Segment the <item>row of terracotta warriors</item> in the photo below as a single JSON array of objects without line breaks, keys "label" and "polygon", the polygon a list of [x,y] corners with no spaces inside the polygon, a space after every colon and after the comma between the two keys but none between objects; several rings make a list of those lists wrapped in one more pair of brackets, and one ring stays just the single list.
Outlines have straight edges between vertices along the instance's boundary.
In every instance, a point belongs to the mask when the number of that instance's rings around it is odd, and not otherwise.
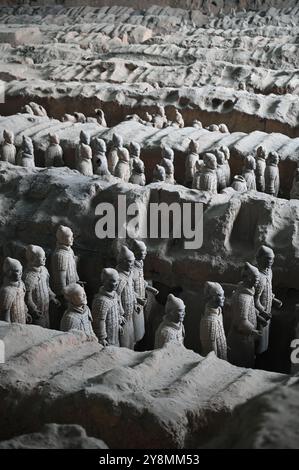
[{"label": "row of terracotta warriors", "polygon": [[[191,140],[185,162],[185,171],[184,184],[195,189],[209,191],[213,193],[222,192],[228,187],[239,192],[244,192],[248,190],[256,190],[277,196],[279,191],[280,180],[278,167],[279,157],[276,152],[267,153],[263,146],[258,147],[255,157],[248,155],[244,157],[242,175],[235,175],[231,183],[231,172],[229,163],[230,152],[228,147],[222,146],[200,157],[199,142]],[[122,137],[117,134],[113,134],[111,149],[106,157],[107,148],[104,140],[96,137],[91,141],[90,136],[85,131],[81,131],[79,143],[76,150],[75,165],[78,171],[88,177],[94,174],[104,177],[114,176],[131,183],[144,186],[146,183],[144,161],[140,158],[141,148],[137,142],[131,142],[128,149],[124,147]],[[12,131],[4,131],[3,135],[4,139],[1,150],[1,160],[27,167],[35,167],[33,142],[29,137],[23,136],[22,147],[17,154]],[[166,145],[161,148],[161,162],[154,168],[152,182],[164,182],[170,184],[175,184],[174,150]],[[49,134],[49,145],[45,153],[45,166],[64,166],[63,151],[57,134]],[[295,173],[294,187],[298,185],[299,173]],[[291,194],[296,197],[294,189]]]},{"label": "row of terracotta warriors", "polygon": [[5,258],[3,266],[4,282],[0,292],[0,319],[8,322],[31,323],[44,327],[49,328],[51,323],[49,312],[50,302],[55,303],[57,307],[67,307],[60,322],[60,330],[67,331],[73,329],[77,329],[82,331],[91,338],[97,338],[104,345],[124,346],[133,350],[136,343],[142,339],[145,333],[144,309],[146,302],[146,292],[150,291],[155,295],[159,292],[144,280],[143,269],[143,261],[146,255],[146,245],[141,241],[134,241],[133,245],[134,253],[126,245],[121,248],[118,258],[118,264],[116,269],[104,269],[102,273],[102,285],[92,304],[92,315],[87,304],[86,295],[77,271],[77,259],[72,249],[73,241],[73,234],[70,228],[60,225],[56,234],[57,242],[56,247],[51,257],[51,283],[49,273],[45,265],[46,259],[45,252],[41,247],[34,245],[27,246],[26,251],[27,265],[23,275],[22,265],[17,259]]},{"label": "row of terracotta warriors", "polygon": [[[120,250],[116,269],[106,268],[102,270],[102,284],[93,301],[91,311],[88,306],[85,291],[79,280],[76,258],[72,249],[73,239],[72,231],[68,227],[60,226],[57,231],[57,244],[51,258],[52,290],[49,281],[50,277],[45,265],[45,252],[40,246],[30,245],[26,248],[27,266],[22,279],[22,265],[17,259],[6,258],[3,265],[4,283],[0,291],[0,319],[10,322],[32,323],[45,327],[50,327],[49,306],[51,300],[58,305],[66,301],[67,305],[60,323],[61,331],[80,330],[91,339],[96,339],[103,345],[121,346],[134,349],[136,343],[143,339],[145,332],[144,308],[147,300],[147,290],[155,295],[159,292],[144,280],[143,265],[146,254],[146,247],[143,242],[135,240],[133,244],[134,252],[124,245]],[[273,250],[262,245],[257,254],[258,268],[246,262],[242,274],[242,280],[233,294],[231,303],[232,319],[228,339],[224,333],[222,310],[225,299],[223,289],[219,283],[206,282],[204,293],[206,304],[200,325],[201,353],[205,355],[212,351],[220,358],[239,366],[253,367],[256,355],[267,351],[272,310],[272,306],[281,307],[281,303],[272,293],[272,267],[274,260]],[[185,305],[181,299],[170,294],[166,302],[164,319],[156,331],[155,347],[160,348],[170,342],[184,344],[184,327]]]}]

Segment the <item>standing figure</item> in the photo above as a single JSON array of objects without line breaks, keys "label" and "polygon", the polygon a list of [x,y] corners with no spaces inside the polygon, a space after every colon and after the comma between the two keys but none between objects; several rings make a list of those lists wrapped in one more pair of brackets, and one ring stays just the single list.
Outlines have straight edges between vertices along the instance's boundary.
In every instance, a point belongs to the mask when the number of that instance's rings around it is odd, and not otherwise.
[{"label": "standing figure", "polygon": [[67,309],[64,313],[60,325],[60,330],[66,332],[73,330],[78,330],[84,333],[91,340],[97,340],[92,327],[92,318],[90,310],[87,304],[87,300],[86,295],[84,289],[81,285],[77,284],[71,284],[64,288],[64,295],[68,305]]},{"label": "standing figure", "polygon": [[165,182],[166,178],[166,172],[164,167],[160,165],[156,165],[153,171],[153,178],[152,182]]},{"label": "standing figure", "polygon": [[256,162],[253,156],[249,155],[245,157],[243,166],[242,175],[244,178],[246,182],[247,188],[248,191],[252,190],[256,190],[256,179],[255,174],[256,166]]},{"label": "standing figure", "polygon": [[96,117],[98,124],[103,127],[107,127],[107,125],[104,112],[101,109],[97,108],[99,109],[95,109]]},{"label": "standing figure", "polygon": [[14,134],[12,131],[6,130],[4,128],[3,134],[3,138],[4,140],[1,147],[1,160],[12,164],[16,164],[16,148],[14,144]]},{"label": "standing figure", "polygon": [[278,169],[279,158],[278,154],[275,152],[270,152],[267,159],[265,173],[265,192],[270,195],[277,196],[279,191],[280,184],[279,167]]},{"label": "standing figure", "polygon": [[140,159],[134,159],[133,162],[132,170],[129,182],[135,184],[137,184],[143,186],[146,184],[146,180],[144,170],[145,172],[144,166],[144,162]]},{"label": "standing figure", "polygon": [[176,108],[175,112],[175,116],[174,121],[170,124],[174,127],[180,128],[184,128],[185,124],[184,125],[184,120],[182,115]]},{"label": "standing figure", "polygon": [[163,146],[161,150],[161,160],[160,165],[164,167],[166,175],[165,182],[170,184],[174,184],[175,183],[174,174],[174,153],[172,149],[168,146]]},{"label": "standing figure", "polygon": [[22,147],[18,153],[17,158],[17,164],[24,167],[35,167],[34,153],[34,149],[32,140],[31,138],[24,135],[23,136],[22,143]]},{"label": "standing figure", "polygon": [[195,165],[196,163],[199,159],[199,143],[191,138],[191,140],[189,144],[188,154],[185,161],[185,179],[184,183],[187,187],[191,187],[192,185],[193,179],[195,172]]},{"label": "standing figure", "polygon": [[133,164],[135,160],[140,160],[141,148],[139,144],[135,142],[131,142],[129,147],[130,159],[130,169],[132,173],[133,168]]},{"label": "standing figure", "polygon": [[224,360],[227,360],[227,344],[223,324],[223,319],[222,310],[225,300],[224,291],[220,284],[213,282],[206,282],[205,285],[204,294],[206,301],[205,310],[200,323],[200,332],[201,352],[204,357],[213,350],[217,357]]},{"label": "standing figure", "polygon": [[102,271],[101,279],[103,284],[94,298],[92,307],[93,327],[96,335],[100,343],[104,346],[110,345],[115,346],[120,346],[120,333],[122,333],[122,325],[124,321],[123,311],[117,292],[119,281],[119,273],[114,269],[107,268]]},{"label": "standing figure", "polygon": [[90,146],[90,137],[83,129],[80,133],[80,141],[77,148],[76,159],[76,169],[85,176],[89,176],[93,175],[92,156],[92,150]]},{"label": "standing figure", "polygon": [[162,105],[158,105],[157,108],[157,113],[152,116],[152,125],[156,128],[161,129],[166,127],[167,125],[167,118],[166,116],[164,107]]},{"label": "standing figure", "polygon": [[58,167],[64,166],[63,155],[63,151],[61,146],[60,145],[60,141],[59,137],[56,133],[52,134],[50,133],[48,134],[49,140],[49,145],[46,151],[45,156],[45,167],[49,167],[53,166]]},{"label": "standing figure", "polygon": [[183,301],[179,298],[176,297],[172,294],[168,294],[167,301],[165,307],[165,314],[161,323],[156,332],[155,337],[155,344],[154,348],[158,349],[163,347],[169,343],[174,343],[184,345],[184,340],[185,332],[183,323],[185,315],[185,305]]},{"label": "standing figure", "polygon": [[218,192],[220,192],[224,189],[225,189],[227,185],[226,180],[226,162],[225,155],[220,149],[216,149],[215,151],[215,155],[217,160],[217,167],[216,171],[217,177],[217,188]]},{"label": "standing figure", "polygon": [[32,319],[32,323],[50,329],[49,308],[50,301],[52,301],[59,307],[60,303],[56,298],[56,296],[49,286],[49,274],[47,269],[45,266],[46,258],[44,250],[41,247],[33,245],[29,245],[26,249],[26,256],[28,264],[24,274],[24,281],[26,289],[26,302]]},{"label": "standing figure", "polygon": [[130,156],[128,150],[124,147],[122,147],[118,149],[118,158],[119,158],[114,171],[114,175],[119,178],[123,180],[124,182],[128,182],[130,178]]},{"label": "standing figure", "polygon": [[56,247],[52,257],[52,274],[54,291],[57,296],[62,296],[67,285],[76,283],[79,279],[77,271],[77,260],[72,249],[73,241],[73,233],[70,228],[60,225],[57,230],[56,235]]},{"label": "standing figure", "polygon": [[93,170],[95,174],[102,176],[111,176],[111,175],[108,169],[108,163],[106,155],[106,150],[107,150],[105,141],[104,140],[99,138],[95,138],[94,141],[93,167]]},{"label": "standing figure", "polygon": [[135,340],[136,343],[142,339],[145,333],[145,327],[144,308],[146,304],[146,291],[152,292],[154,295],[158,295],[158,290],[154,288],[147,283],[144,278],[144,261],[146,257],[147,253],[147,249],[145,243],[138,240],[134,240],[133,247],[133,252],[135,256],[134,269],[133,271],[134,289],[139,300],[140,307],[139,308],[139,313],[134,313],[133,317]]},{"label": "standing figure", "polygon": [[114,133],[112,137],[112,146],[108,154],[108,168],[111,174],[114,175],[115,169],[119,159],[118,152],[119,149],[123,147],[123,141],[122,137],[118,134]]},{"label": "standing figure", "polygon": [[265,192],[265,178],[266,160],[267,156],[265,148],[263,146],[259,146],[257,149],[256,154],[256,171],[255,169],[256,177],[256,182],[257,190],[261,192]]},{"label": "standing figure", "polygon": [[217,173],[216,175],[217,161],[215,155],[210,153],[206,153],[203,158],[204,164],[199,174],[199,177],[195,181],[196,187],[193,186],[193,188],[205,191],[209,191],[213,193],[217,193]]},{"label": "standing figure", "polygon": [[225,157],[225,169],[226,181],[226,185],[229,186],[231,181],[231,172],[229,163],[230,157],[230,151],[228,147],[224,145],[222,145],[219,150],[224,153]]},{"label": "standing figure", "polygon": [[259,249],[256,256],[259,272],[259,279],[255,291],[255,305],[261,317],[265,319],[267,323],[263,328],[261,337],[258,342],[256,350],[257,354],[261,354],[266,351],[267,351],[269,342],[269,333],[272,315],[272,304],[281,309],[282,302],[274,296],[272,289],[272,268],[275,258],[273,250],[266,246],[262,245]]},{"label": "standing figure", "polygon": [[25,286],[22,280],[22,265],[18,260],[7,257],[4,261],[3,266],[4,281],[0,291],[0,320],[12,323],[17,323],[26,324],[26,321],[31,324],[31,318],[28,314],[28,310],[25,301]]},{"label": "standing figure", "polygon": [[130,349],[134,349],[135,341],[134,327],[133,318],[134,314],[139,312],[139,308],[135,291],[134,286],[133,272],[135,259],[133,252],[125,246],[122,246],[118,258],[118,263],[117,270],[119,274],[119,282],[117,290],[124,314],[124,322],[123,331],[120,337],[120,344],[122,347],[126,347]]},{"label": "standing figure", "polygon": [[255,289],[259,280],[259,270],[247,262],[242,272],[242,279],[232,297],[232,321],[230,331],[228,337],[228,342],[229,352],[228,354],[229,362],[237,366],[250,368],[254,367],[255,361],[255,352],[256,340],[261,337],[262,333],[258,329],[257,314],[254,301]]}]

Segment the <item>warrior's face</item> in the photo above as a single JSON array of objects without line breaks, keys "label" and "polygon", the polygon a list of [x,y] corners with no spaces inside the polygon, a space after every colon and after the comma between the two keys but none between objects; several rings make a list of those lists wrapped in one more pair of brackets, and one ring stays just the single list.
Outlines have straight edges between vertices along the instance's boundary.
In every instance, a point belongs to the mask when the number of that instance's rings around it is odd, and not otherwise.
[{"label": "warrior's face", "polygon": [[104,284],[105,290],[108,292],[112,292],[116,290],[118,286],[119,282],[119,276],[117,275],[111,275],[105,279]]},{"label": "warrior's face", "polygon": [[174,323],[179,323],[184,321],[185,313],[185,308],[183,307],[177,307],[171,311],[171,318]]},{"label": "warrior's face", "polygon": [[64,234],[64,244],[67,246],[72,246],[73,244],[73,234],[72,232],[68,232]]},{"label": "warrior's face", "polygon": [[264,268],[269,269],[273,266],[274,260],[274,255],[273,255],[269,253],[269,254],[262,256],[258,258],[258,264],[260,268]]},{"label": "warrior's face", "polygon": [[144,260],[146,258],[147,252],[146,248],[144,247],[138,247],[135,251],[136,259],[139,260]]},{"label": "warrior's face", "polygon": [[212,306],[210,307],[216,308],[220,307],[222,308],[224,306],[225,300],[224,292],[218,292],[220,293],[215,293],[211,298],[209,302],[209,304]]},{"label": "warrior's face", "polygon": [[135,258],[132,256],[128,256],[122,259],[122,265],[124,270],[128,272],[132,270],[134,265]]},{"label": "warrior's face", "polygon": [[10,278],[13,282],[17,282],[21,280],[22,276],[22,268],[23,267],[15,265],[17,266],[12,266],[10,270]]},{"label": "warrior's face", "polygon": [[84,307],[82,306],[87,305],[87,301],[86,294],[83,288],[81,289],[79,289],[73,292],[71,296],[71,303],[75,306],[80,307]]},{"label": "warrior's face", "polygon": [[46,258],[45,253],[41,252],[36,255],[35,260],[37,266],[45,266],[46,260]]},{"label": "warrior's face", "polygon": [[250,271],[247,275],[246,279],[246,283],[249,288],[256,287],[259,281],[259,275],[251,272]]}]

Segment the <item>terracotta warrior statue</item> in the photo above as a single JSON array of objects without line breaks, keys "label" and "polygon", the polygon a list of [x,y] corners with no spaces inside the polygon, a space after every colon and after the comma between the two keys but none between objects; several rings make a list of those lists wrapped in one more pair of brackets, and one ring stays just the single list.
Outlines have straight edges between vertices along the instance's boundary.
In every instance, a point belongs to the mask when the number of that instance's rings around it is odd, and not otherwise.
[{"label": "terracotta warrior statue", "polygon": [[134,160],[140,160],[141,150],[141,148],[139,144],[135,142],[131,142],[129,147],[130,159],[130,168],[131,172],[132,172]]},{"label": "terracotta warrior statue", "polygon": [[94,174],[96,174],[100,176],[111,176],[111,175],[108,169],[108,163],[106,155],[106,150],[107,150],[105,141],[104,140],[99,138],[95,138],[93,142],[94,146],[93,162],[93,168]]},{"label": "terracotta warrior statue", "polygon": [[120,337],[120,345],[129,349],[134,349],[135,343],[135,338],[133,316],[140,311],[140,308],[137,301],[137,297],[134,288],[134,279],[133,274],[135,259],[133,252],[125,246],[122,246],[118,258],[117,270],[119,274],[119,283],[117,289],[117,293],[120,299],[125,319],[122,335]]},{"label": "terracotta warrior statue", "polygon": [[275,152],[270,152],[267,159],[265,173],[265,192],[270,195],[277,196],[279,191],[280,184],[279,167],[278,169],[279,158],[278,154]]},{"label": "terracotta warrior statue", "polygon": [[219,150],[224,153],[225,157],[225,166],[226,182],[226,186],[229,186],[231,182],[231,172],[229,163],[230,157],[230,151],[228,147],[224,145],[222,145]]},{"label": "terracotta warrior statue", "polygon": [[143,186],[146,184],[145,172],[144,163],[141,159],[134,159],[133,162],[132,170],[129,182],[135,184],[137,184]]},{"label": "terracotta warrior statue", "polygon": [[209,191],[213,193],[217,193],[217,176],[216,172],[217,166],[217,161],[215,155],[210,153],[206,153],[203,158],[204,164],[197,180],[195,189],[206,191]]},{"label": "terracotta warrior statue", "polygon": [[108,154],[108,168],[111,174],[114,175],[115,168],[119,160],[118,151],[121,148],[123,148],[123,141],[122,137],[118,134],[113,134],[112,139],[112,146]]},{"label": "terracotta warrior statue", "polygon": [[61,146],[60,145],[60,140],[58,135],[54,133],[54,134],[49,133],[48,135],[49,139],[49,145],[46,151],[45,156],[45,166],[48,167],[54,166],[59,167],[64,166],[63,155],[63,151]]},{"label": "terracotta warrior statue", "polygon": [[121,179],[125,182],[128,182],[130,178],[130,158],[129,151],[124,147],[122,147],[118,149],[118,161],[115,168],[114,173],[115,176]]},{"label": "terracotta warrior statue", "polygon": [[23,136],[22,143],[22,147],[18,153],[17,156],[17,164],[24,167],[35,167],[34,152],[33,142],[32,142],[31,138],[24,135]]},{"label": "terracotta warrior statue", "polygon": [[270,324],[272,316],[272,305],[280,309],[283,303],[273,295],[272,288],[272,267],[275,257],[273,250],[266,246],[262,245],[259,249],[256,256],[259,272],[260,273],[258,282],[255,291],[255,305],[260,316],[266,320],[266,325],[263,324],[262,336],[259,340],[256,351],[260,355],[268,349]]},{"label": "terracotta warrior statue", "polygon": [[165,182],[166,178],[166,172],[164,167],[160,165],[156,165],[153,171],[153,178],[152,182]]},{"label": "terracotta warrior statue", "polygon": [[257,340],[262,336],[262,332],[258,327],[258,319],[254,301],[255,289],[258,284],[260,274],[257,268],[247,262],[242,272],[242,280],[233,294],[231,307],[232,309],[232,321],[230,331],[228,337],[228,344],[229,350],[228,354],[229,362],[237,366],[250,368],[254,367],[255,361],[255,350]]},{"label": "terracotta warrior statue", "polygon": [[176,108],[175,112],[175,116],[174,121],[170,124],[174,127],[180,128],[184,128],[185,124],[184,125],[184,120],[182,115]]},{"label": "terracotta warrior statue", "polygon": [[155,337],[155,350],[163,347],[169,343],[175,343],[183,345],[184,341],[185,332],[183,323],[185,315],[185,305],[183,301],[179,298],[176,297],[172,294],[168,294],[167,301],[165,307],[165,314],[161,323],[156,332]]},{"label": "terracotta warrior statue", "polygon": [[192,139],[190,140],[188,152],[185,162],[185,178],[184,183],[186,186],[191,188],[195,171],[195,165],[196,163],[199,159],[199,142],[196,141]]},{"label": "terracotta warrior statue", "polygon": [[96,335],[100,343],[104,346],[112,345],[113,346],[120,346],[120,334],[123,332],[122,325],[125,321],[121,304],[117,292],[119,281],[119,273],[114,269],[107,268],[102,271],[101,279],[103,284],[94,298],[92,307],[93,327]]},{"label": "terracotta warrior statue", "polygon": [[217,180],[217,188],[218,192],[220,192],[224,189],[225,189],[227,185],[226,182],[226,160],[225,155],[220,149],[216,149],[215,152],[214,151],[217,161],[217,166],[216,170]]},{"label": "terracotta warrior statue", "polygon": [[155,295],[158,295],[158,290],[151,286],[145,281],[144,276],[144,261],[146,257],[147,253],[147,249],[145,243],[138,240],[134,240],[133,245],[133,252],[135,256],[134,268],[133,272],[134,288],[138,299],[141,299],[139,311],[139,313],[134,312],[133,317],[135,339],[136,343],[142,339],[145,333],[145,327],[144,308],[146,304],[146,291],[150,292]]},{"label": "terracotta warrior statue", "polygon": [[26,302],[32,319],[32,323],[46,328],[50,328],[49,309],[50,300],[51,301],[60,307],[60,303],[51,289],[49,283],[49,274],[47,269],[45,266],[46,258],[44,250],[41,247],[33,245],[29,245],[26,249],[26,256],[28,264],[24,274],[24,281],[26,289]]},{"label": "terracotta warrior statue", "polygon": [[161,129],[166,127],[168,123],[167,116],[166,116],[164,107],[162,105],[158,105],[157,108],[157,113],[152,116],[152,125],[156,128]]},{"label": "terracotta warrior statue", "polygon": [[18,260],[8,257],[4,259],[3,267],[4,281],[0,291],[0,320],[12,323],[17,323],[26,324],[26,321],[31,324],[31,320],[25,301],[25,293],[26,291],[25,286],[22,280],[22,265]]},{"label": "terracotta warrior statue", "polygon": [[261,192],[265,192],[265,176],[266,162],[267,156],[265,146],[264,148],[262,145],[257,148],[256,155],[256,168],[255,172],[256,176],[256,182],[257,190]]},{"label": "terracotta warrior statue", "polygon": [[247,192],[247,184],[245,178],[241,175],[235,175],[233,178],[233,180],[231,186],[236,192],[238,192],[242,193]]},{"label": "terracotta warrior statue", "polygon": [[223,324],[222,308],[223,308],[225,300],[224,291],[220,284],[213,282],[206,282],[205,285],[204,294],[206,302],[204,314],[201,319],[200,326],[200,332],[201,354],[205,356],[212,351],[214,351],[217,357],[224,360],[227,360],[227,344]]},{"label": "terracotta warrior statue", "polygon": [[87,300],[86,295],[84,289],[81,285],[77,284],[70,284],[64,288],[64,295],[68,305],[67,309],[64,313],[60,325],[60,330],[65,332],[73,330],[78,330],[84,333],[91,340],[97,340],[92,327],[92,318],[90,310],[87,304]]},{"label": "terracotta warrior statue", "polygon": [[57,230],[56,235],[56,247],[52,257],[52,274],[54,291],[57,296],[62,296],[64,292],[64,289],[67,285],[76,283],[79,279],[77,271],[77,260],[72,249],[73,241],[73,233],[71,228],[60,225]]},{"label": "terracotta warrior statue", "polygon": [[93,175],[92,154],[92,150],[90,146],[90,138],[89,134],[82,130],[80,133],[80,141],[77,148],[76,157],[76,169],[85,176],[89,176]]},{"label": "terracotta warrior statue", "polygon": [[166,177],[165,182],[170,184],[174,184],[175,183],[174,174],[174,153],[172,149],[168,146],[162,146],[161,151],[161,160],[160,165],[164,167],[165,169]]},{"label": "terracotta warrior statue", "polygon": [[14,134],[12,131],[6,130],[4,128],[3,135],[3,140],[4,138],[1,148],[1,160],[4,161],[14,164],[16,163],[16,148],[14,144]]},{"label": "terracotta warrior statue", "polygon": [[95,109],[96,118],[99,125],[101,125],[103,127],[107,127],[107,125],[104,112],[101,109],[97,108],[99,109]]},{"label": "terracotta warrior statue", "polygon": [[247,188],[248,191],[252,190],[256,190],[256,179],[255,174],[256,166],[256,162],[253,156],[249,155],[245,157],[243,166],[242,175],[244,178],[246,182]]}]

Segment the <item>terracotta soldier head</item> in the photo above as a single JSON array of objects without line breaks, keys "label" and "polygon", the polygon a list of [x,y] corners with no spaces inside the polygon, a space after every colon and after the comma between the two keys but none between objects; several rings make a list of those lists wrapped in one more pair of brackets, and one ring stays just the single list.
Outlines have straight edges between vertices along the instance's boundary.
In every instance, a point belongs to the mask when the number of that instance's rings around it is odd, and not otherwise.
[{"label": "terracotta soldier head", "polygon": [[14,144],[14,133],[12,131],[4,129],[3,134],[4,141],[9,144]]},{"label": "terracotta soldier head", "polygon": [[245,178],[241,175],[235,175],[232,182],[231,186],[235,191],[240,192],[242,193],[247,191],[247,184]]},{"label": "terracotta soldier head", "polygon": [[217,160],[214,154],[210,153],[206,153],[204,156],[203,161],[204,159],[204,165],[208,168],[214,170],[217,168]]},{"label": "terracotta soldier head", "polygon": [[133,243],[133,249],[136,260],[144,260],[147,254],[147,248],[144,242],[135,239]]},{"label": "terracotta soldier head", "polygon": [[259,270],[254,266],[247,262],[246,262],[244,267],[242,271],[242,280],[245,286],[249,288],[251,288],[256,287],[259,280]]},{"label": "terracotta soldier head", "polygon": [[205,283],[204,294],[204,295],[207,305],[213,308],[223,307],[224,305],[225,300],[224,291],[222,287],[219,283],[213,282],[209,282],[209,281]]},{"label": "terracotta soldier head", "polygon": [[272,266],[274,262],[275,258],[274,252],[271,248],[264,245],[262,245],[259,249],[256,255],[257,262],[260,269],[270,269]]},{"label": "terracotta soldier head", "polygon": [[34,151],[33,143],[30,137],[23,135],[22,144],[22,149],[24,153],[31,155],[33,155]]},{"label": "terracotta soldier head", "polygon": [[114,147],[118,148],[123,146],[123,138],[119,135],[120,134],[114,133],[112,137],[112,143]]},{"label": "terracotta soldier head", "polygon": [[168,294],[167,301],[165,307],[165,313],[168,319],[173,322],[176,323],[180,323],[184,321],[185,313],[185,306],[184,302],[180,298],[176,297],[172,294]]},{"label": "terracotta soldier head", "polygon": [[133,269],[134,265],[135,257],[133,253],[129,248],[124,245],[123,245],[120,250],[118,257],[118,264],[120,268],[127,272],[129,272]]},{"label": "terracotta soldier head", "polygon": [[267,165],[270,165],[277,166],[279,162],[279,156],[276,151],[275,153],[274,151],[268,154],[267,163]]},{"label": "terracotta soldier head", "polygon": [[18,260],[8,257],[4,259],[3,268],[3,272],[5,277],[7,281],[14,282],[18,282],[20,281],[22,277],[23,269],[21,264]]},{"label": "terracotta soldier head", "polygon": [[81,130],[80,135],[80,142],[81,144],[90,145],[90,136],[86,131],[82,130]]},{"label": "terracotta soldier head", "polygon": [[166,171],[164,167],[160,165],[156,165],[153,172],[153,179],[157,181],[165,181],[166,177]]},{"label": "terracotta soldier head", "polygon": [[106,268],[102,270],[101,278],[105,291],[110,292],[112,292],[116,290],[118,286],[119,282],[119,273],[114,269],[110,268]]},{"label": "terracotta soldier head", "polygon": [[199,142],[192,139],[191,138],[189,145],[189,152],[197,154],[199,154]]},{"label": "terracotta soldier head", "polygon": [[99,138],[95,138],[94,141],[94,143],[95,151],[99,153],[105,153],[107,149],[106,144],[104,140]]},{"label": "terracotta soldier head", "polygon": [[227,124],[221,123],[223,124],[219,124],[219,131],[222,133],[229,133],[229,130],[227,126],[225,125]]},{"label": "terracotta soldier head", "polygon": [[51,145],[58,145],[60,142],[60,140],[59,136],[55,133],[49,133],[48,136],[50,144]]},{"label": "terracotta soldier head", "polygon": [[124,162],[129,163],[130,157],[128,150],[124,147],[120,147],[122,148],[119,148],[118,153],[119,161],[120,161]]},{"label": "terracotta soldier head", "polygon": [[266,150],[264,146],[261,145],[257,148],[256,153],[256,157],[259,158],[266,160],[267,156]]},{"label": "terracotta soldier head", "polygon": [[141,152],[141,148],[139,144],[135,142],[131,142],[129,148],[129,149],[131,156],[136,157],[140,157]]},{"label": "terracotta soldier head", "polygon": [[230,158],[230,151],[228,147],[224,145],[222,145],[219,150],[222,151],[225,155],[226,160],[228,161]]},{"label": "terracotta soldier head", "polygon": [[223,165],[224,164],[226,160],[224,152],[219,149],[216,149],[214,152],[217,160],[217,164],[219,165]]},{"label": "terracotta soldier head", "polygon": [[245,170],[255,170],[256,168],[256,161],[252,155],[247,155],[244,160],[244,166],[243,166]]},{"label": "terracotta soldier head", "polygon": [[72,246],[73,244],[73,234],[72,230],[68,227],[61,225],[60,225],[57,230],[56,235],[57,242],[60,244],[68,246]]},{"label": "terracotta soldier head", "polygon": [[161,147],[161,154],[162,158],[167,159],[173,161],[174,159],[174,151],[168,146],[166,145]]},{"label": "terracotta soldier head", "polygon": [[41,247],[34,245],[28,245],[26,248],[26,257],[28,264],[32,267],[36,267],[45,266],[46,260],[46,256],[44,251]]},{"label": "terracotta soldier head", "polygon": [[81,285],[77,284],[73,283],[75,284],[69,284],[69,285],[65,287],[63,292],[66,299],[69,303],[76,307],[83,307],[88,304],[87,303],[87,299],[86,294],[84,289]]}]

